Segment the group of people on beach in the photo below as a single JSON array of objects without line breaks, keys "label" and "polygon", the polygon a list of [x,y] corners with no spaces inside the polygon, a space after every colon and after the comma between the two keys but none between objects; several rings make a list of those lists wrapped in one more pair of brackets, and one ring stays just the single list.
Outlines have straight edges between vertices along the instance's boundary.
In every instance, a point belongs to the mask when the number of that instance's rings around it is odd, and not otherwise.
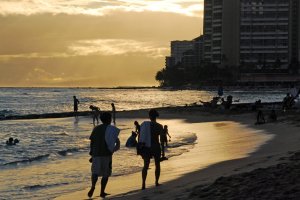
[{"label": "group of people on beach", "polygon": [[[92,105],[90,105],[89,108],[91,110],[92,114],[93,121],[94,127],[97,124],[99,124],[100,114],[101,116],[101,111],[99,107]],[[74,115],[77,119],[78,115],[78,106],[80,103],[76,96],[73,96],[73,99]],[[111,103],[112,111],[112,119],[114,124],[116,124],[116,109],[114,103]]]},{"label": "group of people on beach", "polygon": [[[98,177],[102,177],[101,182],[100,197],[104,198],[108,195],[105,191],[108,180],[112,173],[112,157],[114,153],[120,149],[120,141],[118,137],[120,130],[116,126],[112,126],[112,115],[108,112],[103,112],[100,116],[101,124],[96,126],[93,130],[90,136],[90,153],[91,157],[90,162],[92,162],[91,171],[92,171],[91,180],[91,187],[88,193],[88,197],[92,197],[94,192]],[[154,158],[155,164],[155,185],[159,187],[160,170],[160,166],[162,151],[162,145],[159,141],[167,134],[167,126],[164,127],[156,121],[160,114],[154,109],[150,109],[148,114],[150,120],[142,122],[140,126],[136,120],[134,124],[136,128],[135,132],[138,139],[136,146],[137,150],[137,154],[141,156],[144,162],[144,165],[142,171],[142,190],[146,189],[146,184],[147,174],[151,158]],[[167,143],[167,139],[162,141]]]},{"label": "group of people on beach", "polygon": [[[168,130],[168,126],[166,125],[164,125],[163,130],[160,134],[159,141],[160,141],[161,149],[161,160],[167,160],[167,157],[165,157],[165,148],[168,147],[168,140],[169,142],[171,141],[171,137]],[[133,130],[131,135],[127,140],[127,141],[125,145],[127,147],[134,147],[139,148],[138,143],[139,140],[140,142],[140,134],[141,128],[140,124],[136,121],[134,123],[135,127],[135,131],[134,132]],[[169,141],[168,139],[169,136]]]}]

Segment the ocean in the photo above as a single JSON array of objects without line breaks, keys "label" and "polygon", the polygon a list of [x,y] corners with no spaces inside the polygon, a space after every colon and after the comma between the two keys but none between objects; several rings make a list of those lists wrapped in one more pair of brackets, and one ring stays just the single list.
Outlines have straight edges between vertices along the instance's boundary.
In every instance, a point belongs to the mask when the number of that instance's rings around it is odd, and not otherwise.
[{"label": "ocean", "polygon": [[[80,117],[76,119],[72,118],[50,119],[15,120],[0,121],[0,199],[51,199],[60,195],[88,187],[90,179],[89,146],[89,136],[93,128],[91,117]],[[62,88],[0,88],[0,115],[4,116],[64,112],[72,111],[73,107],[72,96],[76,95],[80,102],[78,111],[86,111],[91,104],[99,107],[103,110],[111,110],[110,104],[114,102],[117,110],[133,110],[145,108],[175,106],[189,104],[196,102],[209,100],[216,95],[216,91],[180,90],[145,89],[106,89]],[[114,155],[113,176],[122,176],[140,171],[142,167],[142,160],[136,153],[135,148],[126,148],[124,144],[134,128],[133,121],[143,122],[143,118],[131,119],[117,119],[117,125],[120,129],[121,150]],[[193,147],[194,143],[197,141],[196,132],[201,130],[188,130],[176,128],[180,125],[184,126],[184,122],[177,120],[159,120],[163,124],[168,124],[172,139],[166,153],[168,157],[179,156]],[[225,90],[225,95],[231,95],[240,102],[252,102],[259,99],[263,102],[272,101],[281,101],[285,94],[285,90],[265,90],[245,91],[235,90],[231,91]],[[4,144],[9,137],[18,138],[21,143],[11,146]]]}]

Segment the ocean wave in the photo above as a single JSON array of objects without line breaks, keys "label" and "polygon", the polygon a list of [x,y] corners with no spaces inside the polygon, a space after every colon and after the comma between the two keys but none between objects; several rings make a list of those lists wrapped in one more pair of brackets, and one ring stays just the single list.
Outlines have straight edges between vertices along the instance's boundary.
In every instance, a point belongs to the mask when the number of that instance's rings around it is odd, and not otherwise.
[{"label": "ocean wave", "polygon": [[25,164],[34,162],[41,161],[48,159],[50,157],[52,158],[53,155],[54,157],[61,156],[67,156],[72,154],[75,153],[84,151],[87,148],[72,148],[65,150],[61,150],[54,153],[44,154],[46,155],[40,155],[30,158],[24,158],[20,160],[9,162],[2,164],[2,166],[13,166],[21,164]]},{"label": "ocean wave", "polygon": [[31,158],[24,158],[26,159],[11,162],[5,163],[4,166],[15,165],[29,163],[31,162],[43,160],[49,157],[51,155],[49,154],[44,154],[46,155],[41,155]]},{"label": "ocean wave", "polygon": [[83,150],[82,148],[70,148],[72,149],[62,150],[57,152],[57,154],[62,155],[60,156],[65,156],[69,155],[73,153],[79,152]]},{"label": "ocean wave", "polygon": [[180,138],[179,140],[168,144],[168,148],[176,148],[187,145],[191,145],[194,144],[197,139],[197,137],[195,133],[192,133],[187,136]]},{"label": "ocean wave", "polygon": [[28,190],[38,190],[51,187],[55,187],[64,185],[68,185],[70,183],[66,183],[66,182],[64,183],[60,183],[50,184],[46,184],[42,185],[40,184],[28,186],[23,187],[23,189]]}]

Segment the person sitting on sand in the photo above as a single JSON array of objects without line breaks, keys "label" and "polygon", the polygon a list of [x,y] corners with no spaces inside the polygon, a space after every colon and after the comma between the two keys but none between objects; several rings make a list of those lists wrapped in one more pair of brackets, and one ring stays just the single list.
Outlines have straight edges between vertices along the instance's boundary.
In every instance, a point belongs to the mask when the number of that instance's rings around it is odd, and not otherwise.
[{"label": "person sitting on sand", "polygon": [[135,133],[133,130],[131,135],[127,140],[127,141],[125,145],[127,147],[136,147],[137,143],[136,137],[137,137],[136,131]]},{"label": "person sitting on sand", "polygon": [[168,132],[168,127],[169,126],[165,125],[162,133],[160,136],[161,150],[162,157],[160,158],[164,159],[168,159],[165,156],[165,147],[168,147],[168,140],[167,135],[170,139],[171,137]]},{"label": "person sitting on sand", "polygon": [[111,175],[112,171],[112,156],[114,152],[120,149],[120,141],[118,137],[120,130],[114,126],[110,125],[112,120],[111,113],[105,112],[99,117],[103,124],[96,126],[93,130],[90,137],[90,154],[93,158],[89,160],[93,163],[91,168],[92,174],[91,178],[92,184],[90,191],[88,193],[88,197],[92,197],[99,176],[102,176],[101,183],[101,190],[100,197],[106,197],[108,194],[104,192],[108,181],[108,179]]},{"label": "person sitting on sand", "polygon": [[163,131],[163,126],[156,121],[157,117],[159,117],[159,113],[154,109],[150,109],[149,114],[150,121],[144,121],[141,125],[141,129],[140,136],[139,145],[141,148],[140,156],[141,155],[144,161],[144,165],[142,171],[142,190],[146,189],[146,184],[147,172],[149,168],[150,160],[153,156],[154,157],[155,165],[155,185],[159,187],[160,167],[160,162],[161,150],[159,140],[160,133],[161,135]]},{"label": "person sitting on sand", "polygon": [[95,125],[95,121],[97,121],[97,125],[99,123],[100,109],[100,108],[96,106],[90,105],[90,107],[89,107],[92,111],[93,120],[93,124]]},{"label": "person sitting on sand", "polygon": [[275,110],[272,110],[269,116],[269,121],[272,122],[276,122],[277,120],[277,116]]},{"label": "person sitting on sand", "polygon": [[203,105],[203,106],[207,107],[216,108],[218,102],[220,98],[221,97],[213,97],[213,99],[209,102],[205,102],[200,100],[200,101]]},{"label": "person sitting on sand", "polygon": [[257,125],[262,124],[266,123],[265,122],[264,114],[263,114],[262,110],[259,110],[257,114],[256,120],[257,118],[257,120],[255,124]]}]

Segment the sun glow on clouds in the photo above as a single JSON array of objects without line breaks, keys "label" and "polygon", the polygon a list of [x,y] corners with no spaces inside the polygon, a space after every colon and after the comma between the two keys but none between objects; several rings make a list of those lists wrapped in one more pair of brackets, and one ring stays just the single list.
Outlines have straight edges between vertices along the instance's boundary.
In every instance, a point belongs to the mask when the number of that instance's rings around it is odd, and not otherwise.
[{"label": "sun glow on clouds", "polygon": [[133,54],[141,54],[148,57],[154,58],[158,58],[163,57],[168,53],[169,49],[168,47],[162,47],[161,45],[148,42],[143,42],[135,40],[115,39],[100,39],[96,40],[82,40],[75,42],[69,46],[65,53],[55,52],[57,53],[47,53],[49,54],[41,53],[15,54],[13,55],[0,55],[0,60],[7,60],[17,58],[25,58],[29,59],[40,58],[63,58],[79,56],[92,56],[96,55],[103,56],[113,56]]},{"label": "sun glow on clouds", "polygon": [[147,55],[147,56],[156,58],[165,56],[169,48],[160,47],[149,42],[142,42],[134,40],[114,39],[100,39],[98,40],[85,40],[79,41],[69,47],[70,51],[74,54],[83,56],[92,55],[103,55],[107,56],[127,54],[134,53],[142,53]]},{"label": "sun glow on clouds", "polygon": [[48,13],[56,15],[57,14],[82,15],[103,16],[108,15],[114,12],[143,12],[147,11],[151,12],[155,12],[174,13],[192,17],[200,17],[203,10],[203,0],[162,0],[158,1],[142,0],[93,0],[89,1],[85,0],[1,0],[0,5],[0,15],[10,15],[14,14],[23,15],[30,15]]}]

